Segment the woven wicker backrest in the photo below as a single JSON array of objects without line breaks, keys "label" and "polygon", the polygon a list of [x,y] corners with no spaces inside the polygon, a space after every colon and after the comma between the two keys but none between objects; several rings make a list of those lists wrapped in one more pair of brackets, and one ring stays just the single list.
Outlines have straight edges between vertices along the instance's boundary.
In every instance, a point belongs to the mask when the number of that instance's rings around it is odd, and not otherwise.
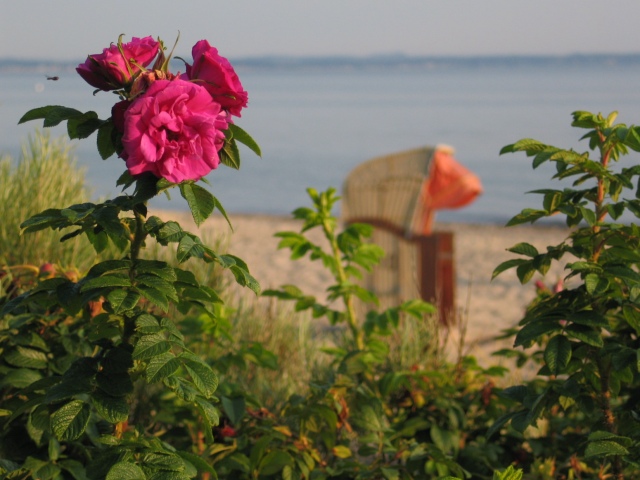
[{"label": "woven wicker backrest", "polygon": [[421,230],[421,222],[427,217],[421,195],[424,182],[428,176],[435,148],[425,147],[375,158],[360,165],[350,172],[343,186],[342,217],[347,222],[355,220],[372,219],[390,224],[401,229],[407,237]]}]

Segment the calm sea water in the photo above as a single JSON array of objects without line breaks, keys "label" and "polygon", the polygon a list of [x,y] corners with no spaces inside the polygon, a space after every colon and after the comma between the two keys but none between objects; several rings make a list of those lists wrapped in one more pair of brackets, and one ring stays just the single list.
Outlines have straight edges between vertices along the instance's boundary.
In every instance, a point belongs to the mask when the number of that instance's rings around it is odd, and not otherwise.
[{"label": "calm sea water", "polygon": [[[539,207],[539,198],[523,192],[551,186],[548,180],[553,174],[553,166],[534,171],[524,155],[498,156],[501,147],[524,137],[532,137],[551,144],[585,150],[587,146],[578,142],[582,132],[569,127],[573,110],[620,111],[619,121],[640,124],[640,66],[572,66],[539,68],[520,66],[512,68],[500,67],[409,71],[241,71],[241,79],[250,96],[250,105],[237,122],[262,145],[263,159],[244,149],[242,169],[236,172],[223,166],[208,176],[212,190],[230,213],[287,214],[299,206],[308,204],[305,188],[324,189],[331,186],[339,189],[349,170],[369,158],[419,146],[445,143],[455,147],[457,160],[479,175],[486,192],[471,205],[458,210],[442,210],[436,220],[486,223],[503,222],[525,207]],[[20,144],[36,126],[35,122],[18,126],[17,121],[27,109],[50,104],[59,104],[83,110],[95,110],[101,118],[107,118],[115,96],[104,92],[92,97],[92,89],[73,72],[66,72],[55,82],[46,80],[44,73],[0,73],[0,152],[18,155]],[[115,181],[124,169],[122,161],[114,157],[106,161],[99,159],[93,137],[76,144],[76,155],[97,195],[116,194]],[[187,204],[180,198],[156,201],[156,207],[184,209]],[[64,129],[56,128],[54,134],[64,134]],[[638,162],[637,155],[624,162]]]}]

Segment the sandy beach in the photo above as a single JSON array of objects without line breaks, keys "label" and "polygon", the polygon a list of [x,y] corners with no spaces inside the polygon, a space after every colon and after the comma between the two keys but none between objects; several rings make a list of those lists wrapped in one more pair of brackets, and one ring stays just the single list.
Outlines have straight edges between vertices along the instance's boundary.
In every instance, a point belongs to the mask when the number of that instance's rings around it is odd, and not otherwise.
[{"label": "sandy beach", "polygon": [[[459,314],[467,323],[466,343],[471,352],[484,364],[488,361],[489,354],[501,346],[491,339],[502,330],[514,326],[520,320],[525,306],[535,296],[534,279],[524,286],[519,283],[514,270],[506,271],[491,282],[491,275],[495,267],[504,261],[518,256],[505,250],[520,242],[526,241],[540,250],[546,250],[546,246],[559,243],[566,238],[569,232],[566,228],[551,226],[519,226],[506,228],[498,225],[463,224],[443,224],[436,222],[435,230],[454,232],[454,247],[456,278],[456,302]],[[230,215],[233,232],[221,215],[214,215],[201,226],[200,235],[209,242],[213,239],[223,239],[227,252],[238,256],[247,262],[251,272],[259,281],[263,289],[279,287],[284,284],[294,284],[307,293],[321,297],[331,281],[329,274],[324,270],[319,262],[311,262],[307,258],[291,262],[288,250],[277,250],[279,239],[273,236],[278,231],[299,231],[301,223],[291,218],[275,216],[241,215]],[[177,218],[185,228],[195,229],[188,213],[172,212],[160,212],[162,219]],[[563,265],[553,265],[546,278],[548,283],[554,282],[562,276]],[[324,241],[320,231],[312,231],[308,234],[313,241],[319,243]]]}]

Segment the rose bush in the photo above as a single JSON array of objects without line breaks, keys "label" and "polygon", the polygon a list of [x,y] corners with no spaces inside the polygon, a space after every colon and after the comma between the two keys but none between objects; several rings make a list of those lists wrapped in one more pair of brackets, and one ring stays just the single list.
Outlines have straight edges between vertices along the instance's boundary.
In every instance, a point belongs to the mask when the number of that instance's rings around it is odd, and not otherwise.
[{"label": "rose bush", "polygon": [[108,91],[124,88],[142,68],[147,67],[157,55],[160,49],[160,43],[148,36],[143,38],[133,37],[131,42],[125,44],[119,43],[104,49],[102,54],[89,55],[85,63],[79,65],[76,70],[86,82],[98,89]]},{"label": "rose bush", "polygon": [[183,77],[199,83],[204,86],[214,99],[233,115],[240,117],[241,109],[247,105],[248,96],[230,62],[225,58],[219,55],[218,50],[210,45],[206,40],[201,40],[195,44],[192,50],[192,54],[194,61],[193,65],[186,64],[186,73]]},{"label": "rose bush", "polygon": [[224,131],[227,127],[226,114],[202,86],[183,80],[177,79],[173,81],[163,80],[154,81],[143,95],[134,100],[124,114],[124,134],[122,138],[123,150],[120,156],[125,159],[127,167],[132,175],[150,172],[173,183],[179,183],[185,180],[198,180],[220,165],[218,151],[223,146],[225,139]]}]

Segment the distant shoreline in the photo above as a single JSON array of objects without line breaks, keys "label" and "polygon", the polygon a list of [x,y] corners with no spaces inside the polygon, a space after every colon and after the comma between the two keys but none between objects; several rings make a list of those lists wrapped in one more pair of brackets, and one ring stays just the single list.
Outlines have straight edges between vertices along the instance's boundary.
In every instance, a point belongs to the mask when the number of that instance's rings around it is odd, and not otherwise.
[{"label": "distant shoreline", "polygon": [[[391,68],[413,70],[441,70],[467,68],[574,67],[581,66],[596,66],[627,67],[640,66],[640,53],[620,54],[606,54],[535,55],[450,56],[412,56],[399,54],[393,55],[349,56],[275,56],[243,57],[230,59],[238,70],[276,71],[289,70],[315,71],[320,70],[381,70]],[[48,60],[28,60],[12,58],[0,58],[0,72],[24,73],[33,72],[40,73],[44,71],[50,72],[73,71],[79,62]],[[178,71],[183,63],[178,60],[174,60]]]}]

